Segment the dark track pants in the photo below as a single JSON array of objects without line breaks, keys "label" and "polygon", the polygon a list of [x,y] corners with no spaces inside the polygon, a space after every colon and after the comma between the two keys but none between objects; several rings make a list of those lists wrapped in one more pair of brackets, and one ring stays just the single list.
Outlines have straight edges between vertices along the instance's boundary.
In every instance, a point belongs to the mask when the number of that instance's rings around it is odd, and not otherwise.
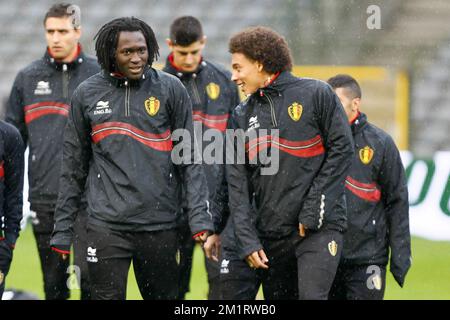
[{"label": "dark track pants", "polygon": [[[70,263],[69,259],[63,260],[59,254],[50,249],[50,241],[54,223],[53,219],[54,215],[53,212],[36,212],[36,218],[33,222],[33,232],[36,240],[43,276],[45,296],[46,300],[61,300],[68,299],[70,295],[70,291],[67,284],[70,273],[69,267]],[[83,210],[77,216],[74,226],[74,265],[78,267],[80,271],[81,285],[81,299],[89,299],[90,295],[89,280],[85,255],[87,247],[86,236],[86,227],[87,213]]]},{"label": "dark track pants", "polygon": [[88,226],[88,246],[87,257],[89,273],[91,281],[91,294],[93,300],[124,300],[126,295],[128,272],[132,261],[136,279],[142,297],[147,300],[154,299],[175,300],[178,296],[178,275],[176,229],[150,232],[130,232],[114,231],[106,228],[95,226]]},{"label": "dark track pants", "polygon": [[386,267],[382,265],[348,265],[340,263],[334,282],[329,295],[330,300],[382,300],[384,296],[386,276]]}]

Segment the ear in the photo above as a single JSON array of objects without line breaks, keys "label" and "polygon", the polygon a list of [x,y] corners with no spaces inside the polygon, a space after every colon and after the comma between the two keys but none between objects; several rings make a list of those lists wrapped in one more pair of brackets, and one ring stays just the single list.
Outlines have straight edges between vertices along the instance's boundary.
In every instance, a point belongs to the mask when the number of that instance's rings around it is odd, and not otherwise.
[{"label": "ear", "polygon": [[359,98],[354,98],[352,101],[352,111],[357,112],[359,110],[361,102],[361,99]]},{"label": "ear", "polygon": [[75,29],[75,33],[77,34],[77,40],[78,40],[80,39],[82,34],[82,29],[80,25],[79,27]]},{"label": "ear", "polygon": [[258,61],[254,62],[256,63],[256,65],[258,72],[263,72],[264,67],[263,64]]},{"label": "ear", "polygon": [[172,40],[170,38],[166,38],[166,43],[171,50],[173,50],[173,45],[174,47]]},{"label": "ear", "polygon": [[207,41],[207,37],[205,34],[202,39],[201,38],[200,43],[203,45],[201,46],[205,46]]}]

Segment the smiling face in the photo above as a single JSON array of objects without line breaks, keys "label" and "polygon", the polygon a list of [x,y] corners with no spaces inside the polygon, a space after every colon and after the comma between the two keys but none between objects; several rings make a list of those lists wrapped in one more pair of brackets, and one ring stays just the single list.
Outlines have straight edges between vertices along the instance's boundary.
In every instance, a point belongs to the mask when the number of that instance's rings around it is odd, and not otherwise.
[{"label": "smiling face", "polygon": [[72,19],[69,17],[50,17],[45,21],[46,39],[48,48],[52,57],[57,60],[64,62],[71,62],[76,57],[79,39],[81,35],[81,29],[75,29],[72,23]]},{"label": "smiling face", "polygon": [[235,82],[245,95],[249,95],[255,92],[260,88],[264,87],[265,82],[268,77],[268,73],[264,72],[262,64],[258,62],[247,58],[244,54],[240,53],[232,53],[232,76],[231,80]]},{"label": "smiling face", "polygon": [[116,59],[117,71],[124,75],[126,78],[134,80],[141,78],[144,71],[144,68],[148,62],[149,55],[145,38],[141,31],[120,31],[115,57]]}]

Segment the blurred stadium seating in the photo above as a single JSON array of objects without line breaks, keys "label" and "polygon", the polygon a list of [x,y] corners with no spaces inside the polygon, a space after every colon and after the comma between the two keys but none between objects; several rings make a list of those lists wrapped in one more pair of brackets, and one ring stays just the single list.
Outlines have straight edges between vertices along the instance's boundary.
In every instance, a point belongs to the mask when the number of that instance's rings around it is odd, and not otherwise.
[{"label": "blurred stadium seating", "polygon": [[[260,24],[270,26],[285,35],[291,47],[297,65],[367,65],[407,71],[411,84],[409,114],[410,125],[409,138],[409,148],[417,155],[430,156],[437,150],[449,150],[450,94],[448,89],[450,80],[450,3],[445,0],[376,1],[366,0],[359,1],[353,0],[338,1],[326,0],[211,0],[167,0],[163,1],[147,0],[100,0],[94,1],[78,0],[73,2],[81,7],[83,31],[82,44],[88,53],[93,54],[93,37],[101,25],[115,17],[134,15],[148,22],[155,30],[161,49],[161,57],[159,62],[163,62],[167,52],[164,40],[168,36],[170,23],[175,17],[188,14],[197,16],[202,22],[208,39],[205,55],[228,66],[227,41],[231,34],[247,26]],[[0,19],[2,26],[0,30],[0,70],[2,74],[0,85],[0,112],[4,113],[4,103],[16,74],[22,67],[43,54],[45,47],[42,19],[49,6],[57,1],[43,0],[0,0]],[[371,30],[365,25],[368,17],[367,9],[370,4],[379,5],[381,12],[381,30]],[[369,96],[372,104],[383,105],[387,99],[392,99],[391,95],[385,95],[383,88],[379,88],[379,94]]]}]

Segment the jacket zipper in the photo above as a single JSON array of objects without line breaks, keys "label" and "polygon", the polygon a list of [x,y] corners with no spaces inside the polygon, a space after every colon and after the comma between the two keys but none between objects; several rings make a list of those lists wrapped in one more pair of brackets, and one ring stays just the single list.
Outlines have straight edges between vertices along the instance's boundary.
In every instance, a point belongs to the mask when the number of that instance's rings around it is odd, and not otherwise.
[{"label": "jacket zipper", "polygon": [[68,97],[68,68],[66,64],[63,64],[62,69],[63,70],[62,74],[62,78],[63,94],[63,98],[67,99]]},{"label": "jacket zipper", "polygon": [[201,101],[197,86],[195,82],[195,79],[191,79],[191,86],[194,94],[194,98],[196,103],[199,104],[201,103]]},{"label": "jacket zipper", "polygon": [[275,110],[272,98],[268,95],[264,93],[264,95],[267,99],[269,103],[271,111],[271,114],[272,124],[274,128],[278,128],[278,125],[276,117]]},{"label": "jacket zipper", "polygon": [[128,81],[125,81],[124,86],[125,84],[125,116],[128,117],[130,116],[130,109],[129,105],[130,93],[130,88],[128,84]]}]

